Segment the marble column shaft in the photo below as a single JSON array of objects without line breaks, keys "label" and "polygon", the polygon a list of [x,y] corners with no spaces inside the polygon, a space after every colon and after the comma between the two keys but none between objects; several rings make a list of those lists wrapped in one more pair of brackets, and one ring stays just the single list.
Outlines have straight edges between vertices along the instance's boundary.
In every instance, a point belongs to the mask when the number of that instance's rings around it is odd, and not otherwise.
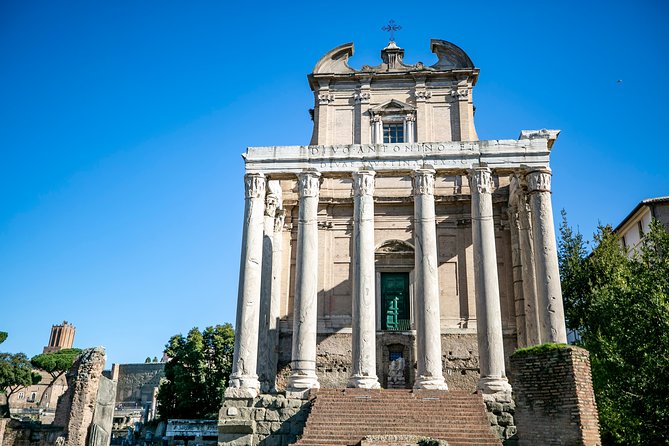
[{"label": "marble column shaft", "polygon": [[486,167],[478,167],[471,170],[470,177],[472,230],[474,254],[474,271],[476,287],[477,331],[479,353],[480,377],[478,388],[485,393],[496,393],[502,391],[511,391],[505,373],[503,338],[501,319],[500,301],[492,201],[492,185],[491,170]]},{"label": "marble column shaft", "polygon": [[525,192],[521,191],[519,196],[518,205],[519,240],[522,266],[523,293],[524,297],[527,345],[530,346],[541,344],[540,326],[538,313],[536,279],[534,253],[534,244],[532,238],[532,230],[530,218],[530,213]]},{"label": "marble column shaft", "polygon": [[530,171],[527,175],[528,191],[530,195],[530,202],[537,283],[537,295],[539,306],[539,316],[541,327],[541,342],[567,343],[565,322],[558,263],[556,242],[551,199],[551,171],[547,168]]},{"label": "marble column shaft", "polygon": [[263,230],[263,218],[265,203],[265,178],[263,174],[245,174],[245,205],[240,266],[236,324],[235,328],[236,332],[233,358],[232,371],[226,392],[226,397],[242,397],[251,398],[256,396],[259,388],[259,382],[256,374],[261,283],[261,277]]},{"label": "marble column shaft", "polygon": [[417,368],[414,388],[435,389],[447,389],[443,375],[441,345],[438,266],[436,228],[434,194],[434,177],[435,171],[431,169],[419,169],[414,172],[413,179],[414,211],[415,273],[416,306]]},{"label": "marble column shaft", "polygon": [[288,392],[303,392],[313,388],[320,388],[316,373],[317,319],[317,283],[319,259],[318,254],[318,237],[317,216],[318,210],[320,173],[313,171],[306,171],[298,174],[299,206],[296,263],[293,325],[291,374],[288,379]]},{"label": "marble column shaft", "polygon": [[376,372],[376,294],[374,224],[374,180],[375,172],[371,171],[353,172],[354,210],[352,282],[352,373],[348,382],[348,387],[369,388],[380,388]]}]

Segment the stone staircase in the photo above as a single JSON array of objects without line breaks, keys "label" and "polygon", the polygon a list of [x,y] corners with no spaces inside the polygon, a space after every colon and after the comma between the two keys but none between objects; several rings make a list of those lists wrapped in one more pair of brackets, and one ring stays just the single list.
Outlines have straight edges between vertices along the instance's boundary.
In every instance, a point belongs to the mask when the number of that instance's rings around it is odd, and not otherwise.
[{"label": "stone staircase", "polygon": [[[482,396],[462,391],[445,391],[390,389],[371,390],[363,389],[320,389],[316,395],[302,436],[295,445],[299,446],[358,445],[365,436],[418,436],[447,441],[449,446],[492,445],[499,446],[503,444],[490,427],[490,423],[485,413]],[[382,444],[394,444],[386,441]]]}]

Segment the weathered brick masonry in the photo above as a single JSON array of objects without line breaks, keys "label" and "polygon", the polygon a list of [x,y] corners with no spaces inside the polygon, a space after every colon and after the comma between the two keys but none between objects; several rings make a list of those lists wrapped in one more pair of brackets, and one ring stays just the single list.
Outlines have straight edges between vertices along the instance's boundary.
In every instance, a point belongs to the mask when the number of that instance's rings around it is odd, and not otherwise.
[{"label": "weathered brick masonry", "polygon": [[581,348],[571,346],[562,348],[530,353],[516,353],[511,358],[512,382],[516,406],[515,417],[521,446],[526,445],[601,445],[597,410],[593,391],[589,356],[588,352]]}]

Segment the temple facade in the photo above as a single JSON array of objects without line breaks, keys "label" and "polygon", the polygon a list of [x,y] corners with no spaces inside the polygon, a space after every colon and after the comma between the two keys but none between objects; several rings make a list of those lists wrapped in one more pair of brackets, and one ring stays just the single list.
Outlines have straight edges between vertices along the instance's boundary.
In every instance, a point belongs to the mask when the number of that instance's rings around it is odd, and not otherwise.
[{"label": "temple facade", "polygon": [[250,147],[245,154],[245,206],[233,367],[226,398],[253,398],[260,393],[284,390],[297,397],[319,387],[466,389],[493,393],[511,390],[506,376],[509,355],[517,348],[548,342],[566,342],[551,200],[549,156],[559,130],[521,130],[519,140],[478,140],[474,122],[473,92],[479,73],[466,52],[444,40],[430,41],[437,60],[433,65],[403,63],[404,50],[392,41],[381,52],[381,65],[353,69],[348,63],[354,44],[341,45],[322,56],[307,79],[314,94],[313,135],[309,146]]}]

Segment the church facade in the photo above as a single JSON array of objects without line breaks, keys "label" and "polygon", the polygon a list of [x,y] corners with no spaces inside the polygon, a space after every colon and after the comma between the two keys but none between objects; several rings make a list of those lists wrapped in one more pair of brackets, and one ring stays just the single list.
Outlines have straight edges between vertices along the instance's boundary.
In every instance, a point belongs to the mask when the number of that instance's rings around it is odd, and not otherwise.
[{"label": "church facade", "polygon": [[226,394],[227,398],[254,397],[260,393],[284,390],[297,397],[320,387],[405,388],[482,390],[485,394],[511,390],[505,375],[509,356],[516,348],[548,342],[566,342],[551,200],[549,156],[559,130],[522,131],[518,140],[478,140],[474,123],[473,91],[479,72],[467,54],[454,44],[441,40],[430,41],[437,62],[431,65],[403,63],[404,50],[391,41],[381,52],[381,64],[354,69],[348,65],[354,44],[344,44],[323,55],[307,79],[314,94],[313,135],[309,146],[250,147],[245,154],[245,206],[233,370]]}]

